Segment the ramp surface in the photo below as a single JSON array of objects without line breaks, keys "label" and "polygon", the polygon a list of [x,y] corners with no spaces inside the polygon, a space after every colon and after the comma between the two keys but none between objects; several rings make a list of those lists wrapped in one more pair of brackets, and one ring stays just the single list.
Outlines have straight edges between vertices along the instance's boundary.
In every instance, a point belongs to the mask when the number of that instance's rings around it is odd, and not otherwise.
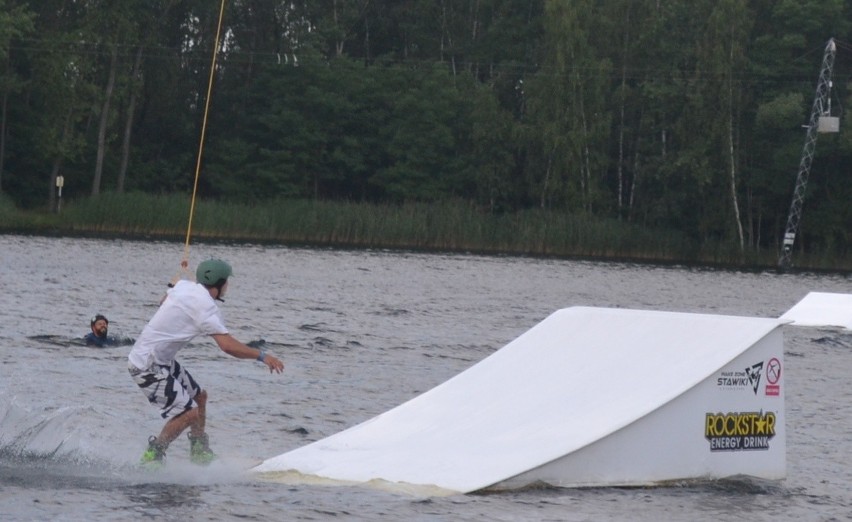
[{"label": "ramp surface", "polygon": [[579,307],[559,310],[491,356],[435,388],[383,414],[330,437],[267,460],[253,470],[259,472],[291,472],[352,483],[380,481],[430,486],[458,492],[470,492],[484,488],[581,449],[649,414],[707,378],[779,326],[780,320],[725,316]]},{"label": "ramp surface", "polygon": [[852,294],[811,292],[779,318],[782,320],[791,321],[793,325],[801,326],[832,327],[840,327],[852,330]]}]

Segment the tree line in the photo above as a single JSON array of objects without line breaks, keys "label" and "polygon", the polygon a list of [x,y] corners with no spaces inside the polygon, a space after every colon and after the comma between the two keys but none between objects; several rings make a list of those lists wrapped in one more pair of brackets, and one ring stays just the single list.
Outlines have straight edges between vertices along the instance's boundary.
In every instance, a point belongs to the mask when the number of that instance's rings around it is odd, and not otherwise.
[{"label": "tree line", "polygon": [[[726,241],[748,250],[777,249],[787,216],[823,50],[830,37],[838,43],[831,96],[833,115],[841,115],[841,132],[818,137],[798,247],[847,254],[852,220],[852,140],[843,129],[842,110],[849,98],[851,2],[842,0],[253,0],[44,0],[0,0],[0,191],[22,208],[54,208],[57,176],[62,176],[66,198],[97,197],[102,191],[164,193],[191,191],[198,165],[201,197],[241,203],[291,198],[378,203],[457,201],[494,214],[541,208],[678,231],[697,241]],[[217,35],[216,66],[210,74]]]}]

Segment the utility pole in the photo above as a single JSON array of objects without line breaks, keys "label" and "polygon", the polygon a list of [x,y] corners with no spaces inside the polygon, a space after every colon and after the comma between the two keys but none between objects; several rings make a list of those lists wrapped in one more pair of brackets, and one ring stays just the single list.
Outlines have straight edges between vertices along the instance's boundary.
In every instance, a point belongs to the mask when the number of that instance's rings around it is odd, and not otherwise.
[{"label": "utility pole", "polygon": [[809,124],[807,128],[806,136],[792,200],[789,212],[782,245],[782,250],[779,261],[779,268],[785,269],[790,267],[793,247],[801,218],[802,206],[818,133],[839,132],[839,119],[830,115],[830,92],[832,85],[831,76],[836,50],[836,45],[832,37],[826,45]]}]

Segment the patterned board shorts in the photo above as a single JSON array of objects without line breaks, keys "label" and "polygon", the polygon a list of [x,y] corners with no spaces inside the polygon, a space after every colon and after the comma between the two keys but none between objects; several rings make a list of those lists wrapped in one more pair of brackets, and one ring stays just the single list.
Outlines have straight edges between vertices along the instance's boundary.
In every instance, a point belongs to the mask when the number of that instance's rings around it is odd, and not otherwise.
[{"label": "patterned board shorts", "polygon": [[188,371],[182,368],[176,360],[169,365],[152,365],[149,369],[141,370],[130,364],[128,368],[130,375],[146,396],[150,403],[159,406],[162,418],[166,419],[177,416],[195,407],[194,397],[202,390]]}]

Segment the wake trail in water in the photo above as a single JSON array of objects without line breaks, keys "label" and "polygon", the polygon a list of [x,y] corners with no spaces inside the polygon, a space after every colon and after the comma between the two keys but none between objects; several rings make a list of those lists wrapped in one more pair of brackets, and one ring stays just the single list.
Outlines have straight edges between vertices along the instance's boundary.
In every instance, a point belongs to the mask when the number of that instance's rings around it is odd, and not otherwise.
[{"label": "wake trail in water", "polygon": [[0,453],[3,457],[21,460],[37,460],[52,459],[70,461],[77,461],[86,456],[82,454],[83,446],[81,438],[86,418],[91,417],[94,412],[92,407],[83,406],[77,407],[64,407],[45,414],[39,414],[29,411],[9,400],[0,405]]},{"label": "wake trail in water", "polygon": [[122,436],[105,428],[112,420],[92,405],[59,408],[48,412],[33,412],[2,396],[0,403],[0,485],[54,489],[111,489],[145,483],[162,483],[188,485],[202,485],[241,482],[253,479],[248,470],[258,462],[223,457],[206,466],[198,466],[178,457],[168,461],[162,469],[148,470],[137,465],[141,449],[129,451],[115,442]]}]

